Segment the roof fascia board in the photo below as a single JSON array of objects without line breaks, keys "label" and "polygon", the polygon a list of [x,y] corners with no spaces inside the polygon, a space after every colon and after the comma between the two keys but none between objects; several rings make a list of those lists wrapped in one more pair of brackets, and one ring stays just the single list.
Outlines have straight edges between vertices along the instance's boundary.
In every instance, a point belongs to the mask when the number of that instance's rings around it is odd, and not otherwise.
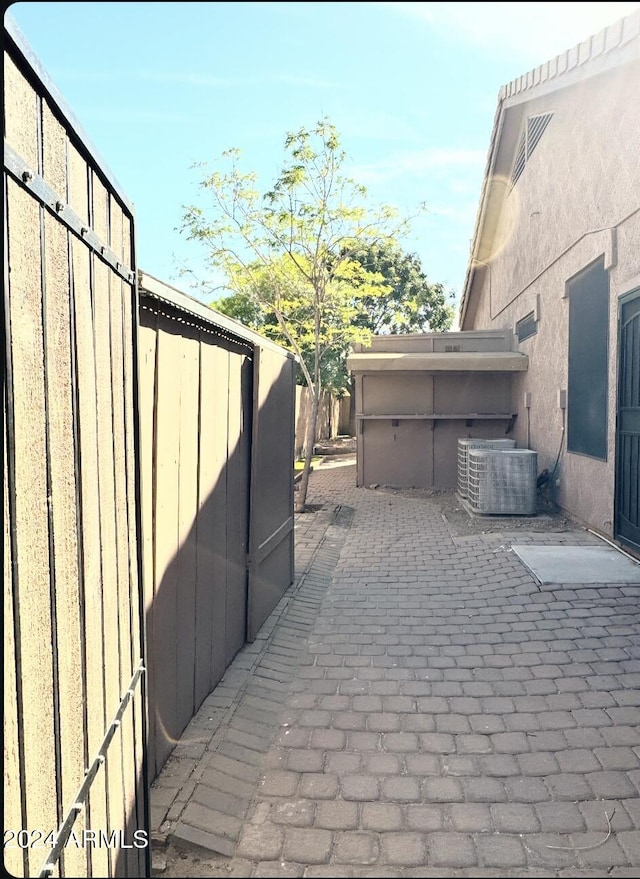
[{"label": "roof fascia board", "polygon": [[470,255],[461,299],[459,325],[462,330],[468,305],[468,299],[477,263],[476,262],[479,242],[489,202],[488,196],[498,151],[498,146],[504,122],[504,97],[501,89],[498,98],[498,103],[496,111],[482,186],[472,241],[470,251]]},{"label": "roof fascia board", "polygon": [[545,80],[524,90],[511,95],[505,95],[504,102],[505,109],[546,96],[603,74],[640,59],[640,40],[625,45],[618,50],[599,56],[580,66],[573,67],[561,74]]},{"label": "roof fascia board", "polygon": [[406,372],[420,371],[427,372],[519,372],[528,370],[528,357],[520,352],[483,352],[423,353],[381,352],[352,354],[347,357],[347,368],[354,372],[379,372],[383,371]]}]

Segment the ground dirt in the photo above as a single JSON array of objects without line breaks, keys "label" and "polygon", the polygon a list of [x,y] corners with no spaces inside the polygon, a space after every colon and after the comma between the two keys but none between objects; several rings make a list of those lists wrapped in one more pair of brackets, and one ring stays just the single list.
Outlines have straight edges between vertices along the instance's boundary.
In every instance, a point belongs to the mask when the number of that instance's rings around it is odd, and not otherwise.
[{"label": "ground dirt", "polygon": [[349,454],[356,455],[356,438],[347,436],[339,436],[329,440],[325,440],[317,442],[314,448],[316,454],[329,456]]},{"label": "ground dirt", "polygon": [[251,865],[233,860],[228,859],[195,847],[184,850],[173,845],[169,844],[154,848],[152,875],[156,876],[187,877],[215,879],[222,876],[226,879],[245,879],[250,873]]},{"label": "ground dirt", "polygon": [[459,536],[488,533],[537,532],[561,532],[579,529],[581,525],[563,512],[558,510],[543,496],[538,497],[538,512],[536,516],[496,515],[480,515],[469,512],[463,504],[455,490],[437,490],[396,488],[387,486],[377,486],[374,490],[417,499],[428,499],[437,503],[445,520],[453,534]]},{"label": "ground dirt", "polygon": [[[368,489],[414,498],[434,501],[439,505],[443,516],[453,534],[459,536],[489,533],[534,532],[562,532],[580,529],[581,525],[552,504],[544,493],[538,497],[538,511],[536,516],[492,515],[480,515],[472,513],[464,506],[455,490],[438,490],[399,488],[391,486],[377,485]],[[316,443],[315,453],[323,456],[322,460],[317,466],[322,468],[356,462],[356,438],[344,436]]]}]

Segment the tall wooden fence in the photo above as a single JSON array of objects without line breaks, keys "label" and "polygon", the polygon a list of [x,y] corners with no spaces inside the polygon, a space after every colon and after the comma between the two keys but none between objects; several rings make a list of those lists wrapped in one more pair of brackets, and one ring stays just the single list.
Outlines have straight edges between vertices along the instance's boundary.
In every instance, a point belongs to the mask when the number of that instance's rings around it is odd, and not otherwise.
[{"label": "tall wooden fence", "polygon": [[140,404],[145,595],[149,672],[149,757],[152,776],[159,771],[187,724],[246,640],[251,640],[293,579],[293,425],[294,361],[289,353],[151,276],[140,273]]},{"label": "tall wooden fence", "polygon": [[288,352],[150,276],[141,275],[141,295],[135,258],[133,209],[10,19],[5,19],[4,288],[4,598],[5,638],[4,765],[5,867],[13,876],[150,876],[148,787],[179,735],[242,645],[253,638],[293,578],[294,359]]},{"label": "tall wooden fence", "polygon": [[132,206],[106,170],[15,27],[5,23],[4,281],[5,381],[4,395],[5,753],[5,866],[13,875],[138,876],[148,874],[145,710],[142,607],[138,555],[138,471],[136,401],[136,337],[137,309]]},{"label": "tall wooden fence", "polygon": [[[352,412],[352,398],[348,393],[339,398],[326,389],[321,392],[316,433],[316,442],[333,439],[340,435],[355,435],[355,419]],[[296,458],[302,457],[306,434],[307,420],[311,405],[311,395],[308,388],[304,386],[296,386],[295,416],[295,452]]]}]

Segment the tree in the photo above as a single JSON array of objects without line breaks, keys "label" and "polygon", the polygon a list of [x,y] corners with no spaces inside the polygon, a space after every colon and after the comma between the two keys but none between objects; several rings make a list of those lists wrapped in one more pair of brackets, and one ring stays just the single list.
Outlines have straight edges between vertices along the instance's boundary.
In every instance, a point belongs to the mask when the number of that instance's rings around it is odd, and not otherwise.
[{"label": "tree", "polygon": [[[289,323],[295,323],[298,329],[297,336],[298,348],[293,348],[278,322],[275,311],[267,306],[276,299],[276,292],[263,288],[261,293],[263,309],[257,303],[251,286],[244,292],[235,293],[212,300],[211,307],[239,321],[275,342],[296,351],[306,366],[305,372],[298,364],[297,384],[307,385],[306,374],[313,374],[315,353],[312,334],[306,335],[303,328],[313,326],[313,314],[308,304],[300,303],[295,308],[293,302],[285,302],[281,291],[279,307],[287,315]],[[321,387],[339,395],[347,391],[348,383],[345,363],[350,341],[366,341],[368,334],[366,326],[362,324],[362,303],[366,294],[353,296],[353,290],[345,289],[343,308],[327,316],[322,325],[323,345],[320,360],[320,371]],[[339,330],[340,323],[348,319],[350,310],[352,314],[351,323]],[[366,297],[374,300],[382,288],[374,287],[374,295]],[[367,279],[367,284],[375,284],[374,279]],[[260,267],[255,267],[256,274],[260,271]],[[265,285],[271,280],[265,277]]]},{"label": "tree", "polygon": [[[354,321],[357,326],[368,330],[373,334],[445,331],[449,329],[454,318],[455,308],[451,303],[455,293],[446,291],[443,284],[429,282],[417,255],[404,252],[397,243],[393,242],[367,243],[354,251],[353,257],[367,274],[383,278],[384,288],[376,288],[374,296],[367,295],[354,286],[353,293],[359,300]],[[275,341],[286,344],[274,314],[257,309],[250,290],[243,293],[236,293],[216,300],[211,304],[215,308],[263,333]],[[321,363],[322,386],[340,395],[351,386],[346,366],[349,344],[339,339],[323,356]],[[312,349],[303,349],[303,355],[311,369]]]},{"label": "tree", "polygon": [[368,328],[373,334],[429,332],[445,331],[449,329],[455,315],[455,307],[451,304],[455,297],[453,291],[447,292],[442,284],[430,282],[423,270],[417,255],[404,252],[396,242],[368,243],[353,254],[365,270],[381,275],[389,291],[384,295],[363,299],[364,315],[358,318],[360,325]]},{"label": "tree", "polygon": [[312,404],[306,431],[306,455],[295,508],[301,512],[305,507],[322,381],[322,364],[330,352],[353,341],[367,341],[371,330],[358,323],[365,299],[374,299],[386,290],[381,276],[365,269],[353,255],[367,245],[391,241],[406,230],[407,221],[399,221],[391,207],[367,208],[365,188],[340,174],[345,158],[335,126],[323,118],[311,129],[302,128],[284,137],[285,163],[272,188],[261,196],[256,188],[257,174],[240,172],[240,150],[232,149],[222,155],[229,169],[206,175],[199,185],[210,198],[207,211],[197,204],[184,208],[182,232],[205,246],[210,266],[223,271],[230,294],[246,297],[272,326],[277,326],[283,340],[298,357],[299,365],[311,393]]}]

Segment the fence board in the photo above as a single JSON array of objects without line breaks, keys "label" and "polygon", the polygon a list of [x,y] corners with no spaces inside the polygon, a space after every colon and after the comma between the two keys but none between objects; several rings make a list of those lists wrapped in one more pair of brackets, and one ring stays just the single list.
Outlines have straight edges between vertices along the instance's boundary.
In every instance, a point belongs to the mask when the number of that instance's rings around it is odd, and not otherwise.
[{"label": "fence board", "polygon": [[[22,734],[24,753],[24,779],[32,779],[34,787],[26,805],[26,819],[30,828],[54,830],[58,822],[55,762],[50,759],[55,752],[55,729],[53,709],[53,661],[51,643],[52,632],[47,501],[45,383],[43,359],[43,338],[39,226],[39,207],[10,180],[8,184],[8,217],[13,232],[9,245],[11,354],[13,365],[13,423],[15,450],[15,502],[16,560],[20,573],[17,611],[20,634],[20,664],[23,710]],[[34,872],[40,865],[42,851],[32,850],[28,853],[29,871]],[[13,234],[19,237],[21,247],[14,247]]]},{"label": "fence board", "polygon": [[[129,742],[125,743],[123,726],[121,725],[116,730],[109,747],[105,766],[108,790],[110,821],[110,832],[122,830],[127,826],[126,817],[123,818],[125,805],[123,771],[123,756]],[[118,879],[128,876],[127,864],[128,858],[128,851],[110,847],[110,856],[112,867],[112,875]]]},{"label": "fence board", "polygon": [[157,366],[157,416],[155,494],[155,543],[156,565],[153,613],[153,636],[155,644],[152,673],[156,681],[154,706],[156,713],[156,765],[163,765],[181,731],[176,723],[177,663],[177,597],[179,584],[175,560],[178,548],[180,385],[180,338],[172,332],[173,328],[166,318],[159,319]]},{"label": "fence board", "polygon": [[[114,444],[114,506],[116,533],[117,583],[119,654],[119,693],[122,694],[132,676],[130,600],[130,579],[128,541],[128,518],[126,468],[126,448],[124,442]],[[125,438],[124,387],[124,362],[122,333],[123,323],[122,281],[112,274],[110,278],[111,377],[113,408],[113,436]]]},{"label": "fence board", "polygon": [[124,255],[123,240],[123,210],[117,199],[111,193],[109,196],[109,243],[119,260],[126,261],[129,265],[128,258]]},{"label": "fence board", "polygon": [[213,434],[210,429],[211,397],[204,395],[208,361],[206,353],[207,347],[205,333],[198,333],[199,363],[198,388],[199,400],[198,429],[199,443],[197,467],[197,487],[195,593],[195,649],[194,704],[199,706],[211,690],[211,657],[213,637],[214,593],[212,574],[214,559],[212,503],[207,500],[214,490],[216,481],[211,470],[204,464],[212,459]]},{"label": "fence board", "polygon": [[[78,524],[76,516],[76,491],[74,449],[73,403],[72,395],[68,245],[66,229],[50,215],[45,217],[44,231],[46,292],[44,317],[46,330],[45,339],[46,388],[51,490],[51,521],[53,533],[55,590],[56,656],[59,695],[59,742],[61,765],[59,769],[63,804],[72,802],[84,778],[85,758],[84,706],[86,697],[83,675],[83,654],[80,612],[81,602],[78,561]],[[64,868],[72,875],[84,876],[87,868],[85,849],[70,846],[64,852]]]},{"label": "fence board", "polygon": [[65,129],[55,117],[47,102],[43,102],[42,111],[42,176],[50,186],[66,198],[67,188],[67,159],[66,154],[67,138]]},{"label": "fence board", "polygon": [[[155,560],[154,555],[155,533],[155,495],[154,480],[155,458],[156,386],[156,349],[157,339],[156,320],[151,328],[141,321],[138,337],[139,376],[141,487],[143,547],[143,574],[145,614],[147,623],[147,636],[153,644],[153,604],[155,596]],[[155,770],[156,762],[155,748],[156,736],[155,710],[150,707],[155,705],[155,672],[153,651],[148,651],[147,664],[150,672],[148,676],[149,724],[148,732],[149,742],[149,763]]]},{"label": "fence board", "polygon": [[[16,677],[17,657],[14,630],[13,594],[15,587],[13,576],[11,537],[12,526],[9,507],[9,493],[13,487],[9,484],[8,461],[7,457],[9,440],[7,428],[6,397],[3,397],[4,454],[3,453],[4,491],[3,566],[4,574],[4,645],[3,654],[5,674],[3,711],[4,765],[4,829],[19,830],[23,825],[21,812],[20,783],[21,775],[19,749],[19,721],[17,683]],[[4,866],[13,876],[20,877],[24,875],[24,865],[23,852],[17,847],[4,848]]]},{"label": "fence board", "polygon": [[[111,374],[113,408],[113,435],[122,439],[114,445],[114,471],[117,573],[117,605],[119,672],[119,695],[123,695],[133,675],[131,645],[131,590],[129,556],[129,534],[127,493],[125,407],[124,391],[123,296],[131,292],[114,273],[110,273]],[[123,801],[124,813],[122,826],[127,827],[129,816],[135,809],[135,759],[132,710],[127,710],[122,718],[121,730]],[[134,867],[131,850],[125,850],[127,856],[119,858],[119,866],[123,867],[125,876]]]},{"label": "fence board", "polygon": [[[94,257],[93,262],[94,283],[93,290],[94,332],[96,359],[96,381],[98,464],[103,593],[103,624],[106,712],[108,722],[114,717],[119,704],[121,695],[118,590],[118,565],[116,523],[116,493],[115,478],[113,402],[112,391],[113,381],[111,356],[110,295],[111,274],[105,265]],[[108,793],[108,829],[122,827],[123,805],[122,753],[114,754],[118,746],[114,739],[109,747],[109,758],[105,767],[106,782]],[[116,865],[117,853],[110,848],[110,859],[113,870]]]},{"label": "fence board", "polygon": [[[97,402],[95,357],[90,277],[90,256],[84,244],[73,238],[71,247],[73,272],[73,296],[75,315],[75,339],[77,370],[77,398],[81,521],[80,528],[84,590],[84,639],[89,648],[85,653],[85,673],[87,692],[92,694],[90,708],[87,712],[87,749],[90,759],[98,752],[107,723],[104,669],[105,665],[102,614],[102,569],[100,539],[100,510],[98,477]],[[88,826],[92,829],[107,829],[107,818],[105,772],[100,770],[93,782],[88,802],[87,816]],[[108,850],[102,846],[91,851],[91,859],[94,875],[108,876]]]},{"label": "fence board", "polygon": [[[197,650],[203,654],[202,670],[196,680],[200,682],[195,699],[204,698],[222,677],[226,667],[226,645],[225,640],[226,618],[227,550],[226,524],[227,488],[226,484],[229,356],[227,349],[218,346],[210,335],[204,334],[201,345],[202,366],[201,375],[201,438],[199,496],[199,531],[197,569],[198,577],[196,586],[198,612],[196,638]],[[200,619],[200,609],[210,608],[210,618],[207,623]],[[207,652],[209,657],[208,669],[206,659]]]},{"label": "fence board", "polygon": [[5,138],[30,166],[33,171],[38,171],[39,144],[38,139],[38,112],[37,95],[22,73],[18,68],[14,60],[5,51],[4,56],[4,98]]},{"label": "fence board", "polygon": [[90,171],[91,185],[91,223],[92,227],[98,236],[105,242],[110,244],[109,201],[109,195],[105,186],[97,173],[93,170]]},{"label": "fence board", "polygon": [[200,440],[198,463],[198,491],[196,565],[196,642],[196,665],[194,685],[194,702],[200,705],[211,689],[211,673],[214,632],[214,605],[215,585],[213,578],[216,550],[214,539],[215,518],[213,514],[213,496],[221,469],[221,460],[216,461],[214,454],[215,428],[212,416],[214,411],[212,403],[214,385],[210,386],[207,379],[210,369],[211,352],[215,349],[207,345],[206,334],[200,333],[199,345],[200,351],[199,393],[200,399],[198,428]]},{"label": "fence board", "polygon": [[293,482],[292,465],[294,453],[293,424],[282,417],[282,412],[293,409],[295,401],[295,376],[292,361],[281,354],[265,349],[257,353],[254,365],[254,399],[251,486],[251,518],[248,617],[248,639],[253,640],[267,617],[293,579]]},{"label": "fence board", "polygon": [[196,519],[197,507],[198,473],[199,373],[199,342],[193,332],[185,329],[181,342],[180,389],[180,421],[178,539],[178,580],[180,584],[189,584],[187,588],[181,588],[177,608],[178,642],[180,646],[177,656],[177,700],[176,711],[178,724],[183,730],[195,712],[194,695],[196,624],[196,591],[194,587],[197,579],[197,528]]},{"label": "fence board", "polygon": [[67,196],[70,206],[85,224],[89,222],[89,169],[87,163],[73,144],[69,142],[68,147],[68,185]]},{"label": "fence board", "polygon": [[[142,585],[140,577],[138,545],[142,549],[137,537],[138,521],[138,511],[141,495],[141,486],[136,485],[136,453],[135,442],[136,414],[138,403],[135,390],[139,375],[135,369],[133,346],[126,343],[137,336],[137,315],[134,321],[134,299],[131,288],[122,283],[124,407],[127,521],[128,571],[130,630],[130,649],[132,672],[145,660],[143,645],[144,633],[141,629],[141,611],[143,606]],[[133,815],[129,814],[127,840],[131,841],[133,830],[146,827],[144,779],[146,732],[143,717],[143,694],[146,688],[141,686],[132,699],[130,741],[133,745],[131,752],[133,764],[130,776],[133,799]],[[140,872],[141,853],[135,849],[130,851],[130,864],[129,875],[134,876]],[[128,260],[131,256],[129,239],[123,243],[123,259]]]},{"label": "fence board", "polygon": [[245,642],[246,626],[246,566],[248,515],[248,449],[246,441],[244,421],[246,417],[246,392],[243,387],[243,369],[245,355],[230,350],[228,392],[229,397],[228,430],[227,496],[227,560],[226,629],[226,660],[228,664]]}]

